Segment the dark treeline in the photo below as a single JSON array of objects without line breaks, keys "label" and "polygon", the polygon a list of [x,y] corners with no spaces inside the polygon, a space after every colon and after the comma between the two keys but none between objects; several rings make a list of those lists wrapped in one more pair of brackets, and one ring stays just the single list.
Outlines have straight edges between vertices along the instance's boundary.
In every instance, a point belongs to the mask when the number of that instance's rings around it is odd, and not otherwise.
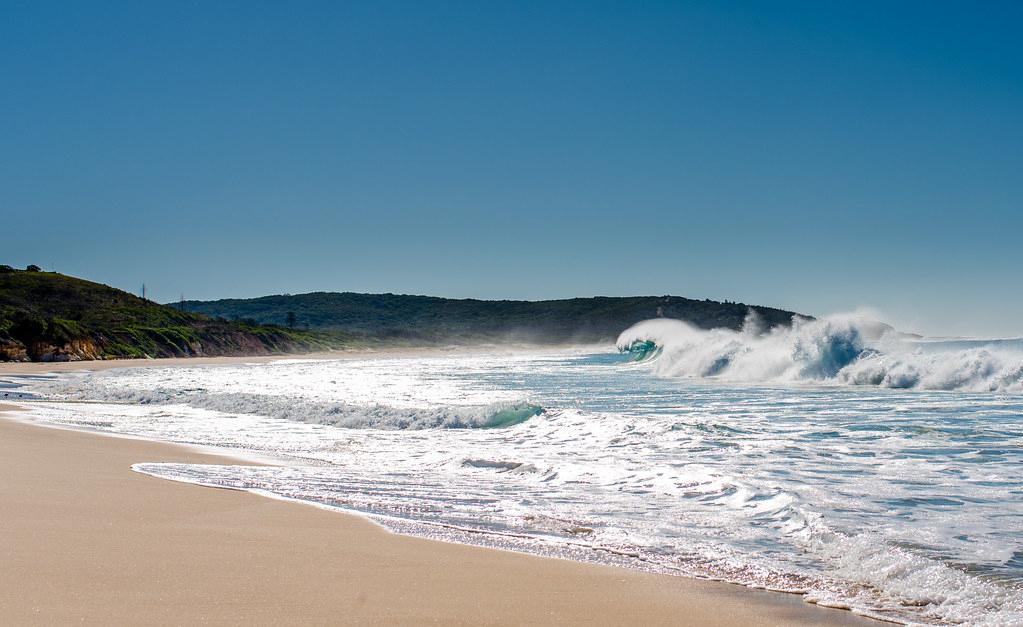
[{"label": "dark treeline", "polygon": [[223,318],[328,331],[338,331],[379,338],[391,337],[424,342],[514,341],[547,343],[610,342],[622,331],[636,322],[657,317],[678,318],[702,328],[740,328],[750,310],[755,311],[767,326],[788,325],[794,312],[739,303],[689,299],[675,296],[601,297],[540,301],[454,299],[404,295],[317,292],[298,295],[280,295],[249,299],[230,299],[211,301],[184,301],[176,305],[187,311]]}]

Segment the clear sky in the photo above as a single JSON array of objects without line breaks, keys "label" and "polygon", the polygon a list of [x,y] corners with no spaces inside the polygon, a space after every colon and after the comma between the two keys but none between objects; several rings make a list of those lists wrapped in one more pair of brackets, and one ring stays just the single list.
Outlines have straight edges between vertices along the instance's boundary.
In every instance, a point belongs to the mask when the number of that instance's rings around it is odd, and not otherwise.
[{"label": "clear sky", "polygon": [[1023,3],[767,2],[392,3],[286,2],[0,2],[0,263],[35,264],[136,291],[144,281],[156,299],[241,297],[322,290],[415,293],[460,297],[533,299],[590,295],[673,294],[765,304],[816,314],[872,306],[902,328],[932,333],[1023,335]]}]

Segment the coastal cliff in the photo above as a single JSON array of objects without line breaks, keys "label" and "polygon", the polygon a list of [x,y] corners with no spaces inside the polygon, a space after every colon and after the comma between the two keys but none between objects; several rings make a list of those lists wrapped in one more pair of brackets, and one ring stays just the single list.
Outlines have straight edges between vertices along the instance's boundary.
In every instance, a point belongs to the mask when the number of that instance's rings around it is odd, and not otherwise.
[{"label": "coastal cliff", "polygon": [[0,361],[73,361],[98,359],[250,355],[304,352],[340,347],[345,343],[342,335],[311,332],[249,322],[231,321],[183,311],[147,300],[108,286],[52,272],[43,272],[34,266],[22,271],[0,265]]}]

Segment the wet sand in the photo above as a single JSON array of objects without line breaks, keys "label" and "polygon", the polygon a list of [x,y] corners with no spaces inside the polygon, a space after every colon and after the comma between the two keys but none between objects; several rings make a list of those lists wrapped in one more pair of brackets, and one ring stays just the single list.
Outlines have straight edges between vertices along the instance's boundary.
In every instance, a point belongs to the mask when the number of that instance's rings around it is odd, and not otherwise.
[{"label": "wet sand", "polygon": [[574,562],[396,535],[360,517],[237,491],[206,488],[149,477],[129,470],[137,462],[241,463],[181,446],[44,427],[6,419],[16,407],[0,405],[0,618],[0,624],[308,624],[581,625],[852,625],[879,624],[847,612],[806,605],[798,596],[750,590],[738,586]]}]

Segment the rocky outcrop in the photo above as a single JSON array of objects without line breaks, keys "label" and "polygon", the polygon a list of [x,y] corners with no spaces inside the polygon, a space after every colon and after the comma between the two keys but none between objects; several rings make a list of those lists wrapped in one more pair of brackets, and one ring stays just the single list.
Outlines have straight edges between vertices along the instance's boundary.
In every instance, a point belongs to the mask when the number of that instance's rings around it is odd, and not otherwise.
[{"label": "rocky outcrop", "polygon": [[58,362],[92,360],[101,359],[101,351],[91,339],[76,339],[62,345],[56,345],[43,342],[33,342],[29,353],[33,361],[52,362]]},{"label": "rocky outcrop", "polygon": [[7,338],[5,339],[0,339],[0,361],[7,361],[24,362],[31,360],[24,344],[16,340]]}]

